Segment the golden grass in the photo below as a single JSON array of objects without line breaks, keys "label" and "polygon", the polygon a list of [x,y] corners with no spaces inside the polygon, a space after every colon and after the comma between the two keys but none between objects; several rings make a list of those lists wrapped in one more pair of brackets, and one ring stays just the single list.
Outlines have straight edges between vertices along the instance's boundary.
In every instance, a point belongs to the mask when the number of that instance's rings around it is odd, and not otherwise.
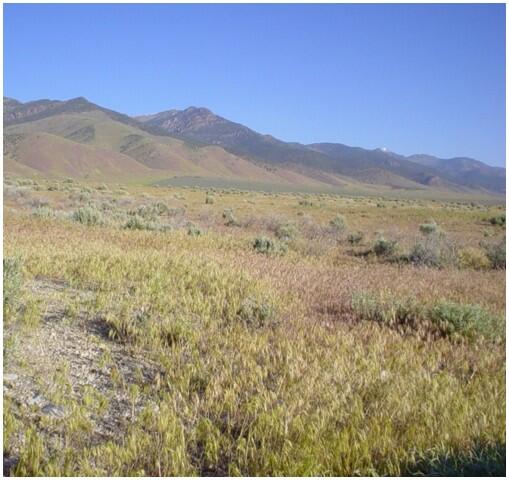
[{"label": "golden grass", "polygon": [[[99,320],[110,330],[111,341],[137,351],[159,367],[157,381],[128,383],[111,367],[112,388],[97,397],[90,390],[80,398],[64,394],[69,385],[65,368],[55,383],[59,399],[72,413],[47,428],[30,427],[29,418],[8,401],[4,405],[4,431],[6,447],[20,451],[15,475],[363,475],[452,474],[503,474],[505,467],[505,345],[485,342],[454,342],[447,338],[429,340],[360,318],[352,307],[352,296],[365,290],[396,298],[412,297],[429,306],[444,301],[479,305],[495,315],[505,316],[505,272],[493,270],[419,268],[354,257],[345,243],[300,238],[284,256],[259,255],[251,246],[256,234],[270,234],[263,221],[244,228],[226,227],[220,213],[226,208],[234,208],[238,220],[255,213],[259,219],[277,213],[289,221],[299,222],[301,208],[295,195],[217,194],[213,205],[205,205],[205,191],[154,189],[150,194],[175,206],[187,205],[187,217],[207,226],[205,235],[189,236],[184,228],[163,232],[122,230],[117,224],[87,227],[65,218],[41,219],[29,215],[27,206],[8,201],[4,219],[4,256],[20,256],[24,263],[24,297],[35,279],[58,282],[71,290],[89,292],[88,299],[72,304],[68,309]],[[483,236],[479,226],[494,208],[451,211],[444,205],[406,205],[379,209],[370,199],[360,202],[324,197],[322,207],[309,207],[314,222],[327,224],[338,212],[345,216],[350,230],[361,230],[374,237],[379,228],[404,238],[417,233],[419,224],[433,218],[447,231],[460,235],[466,232],[465,243],[473,247]],[[120,389],[132,400],[130,420],[118,437],[97,440],[89,422]],[[54,206],[65,211],[68,198],[61,192],[44,192]],[[19,447],[12,442],[14,432],[24,432]],[[60,444],[47,434],[49,428],[57,428]],[[14,313],[5,322],[19,321]],[[112,363],[105,357],[101,368]]]}]

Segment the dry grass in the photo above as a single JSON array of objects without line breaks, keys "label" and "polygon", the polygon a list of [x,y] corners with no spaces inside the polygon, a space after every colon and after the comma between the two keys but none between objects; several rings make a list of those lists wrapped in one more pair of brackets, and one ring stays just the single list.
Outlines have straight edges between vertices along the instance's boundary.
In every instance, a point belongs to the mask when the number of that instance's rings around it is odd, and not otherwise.
[{"label": "dry grass", "polygon": [[[376,199],[231,192],[213,192],[214,204],[205,204],[206,191],[197,189],[139,188],[96,190],[88,186],[56,184],[57,190],[8,195],[4,218],[4,256],[22,258],[23,284],[17,289],[18,306],[7,311],[5,326],[7,368],[15,368],[21,377],[36,368],[38,359],[23,357],[23,336],[51,331],[43,312],[57,311],[58,331],[97,323],[105,332],[104,349],[125,350],[130,372],[135,371],[139,357],[157,367],[157,377],[128,376],[105,353],[97,366],[111,378],[97,392],[75,389],[72,370],[63,368],[55,379],[38,378],[68,414],[56,420],[4,398],[4,452],[15,460],[14,475],[322,475],[503,474],[505,470],[505,342],[474,335],[467,341],[445,335],[425,337],[361,315],[351,300],[364,291],[387,300],[411,298],[428,309],[440,304],[472,305],[494,318],[505,319],[505,272],[484,267],[478,269],[456,265],[438,269],[391,262],[361,253],[370,248],[382,228],[385,237],[397,239],[405,249],[419,236],[419,225],[434,219],[452,240],[459,238],[466,248],[477,248],[487,228],[498,242],[504,231],[484,220],[501,212],[497,207],[473,207],[421,201],[387,202],[387,208],[376,207]],[[121,228],[129,211],[163,201],[169,209],[159,208],[150,221],[173,225],[168,231],[128,230]],[[94,426],[121,391],[127,416],[109,436],[98,436]],[[69,214],[93,202],[96,206],[107,197],[110,207],[101,210],[101,224],[88,226],[72,220]],[[260,255],[253,247],[253,238],[267,236],[288,246],[285,255]],[[43,197],[58,216],[32,216],[31,197]],[[57,297],[38,295],[33,286],[42,281],[61,286]],[[340,232],[328,227],[337,214],[343,215],[349,230]],[[365,237],[354,247],[347,240],[347,232],[362,231]],[[222,213],[229,208],[234,210],[237,225],[226,226]],[[189,235],[187,221],[205,230],[201,235]],[[291,236],[275,234],[286,224],[293,224]],[[175,208],[186,209],[177,222],[170,212]],[[81,201],[75,191],[91,189]],[[32,320],[40,315],[44,328]]]}]

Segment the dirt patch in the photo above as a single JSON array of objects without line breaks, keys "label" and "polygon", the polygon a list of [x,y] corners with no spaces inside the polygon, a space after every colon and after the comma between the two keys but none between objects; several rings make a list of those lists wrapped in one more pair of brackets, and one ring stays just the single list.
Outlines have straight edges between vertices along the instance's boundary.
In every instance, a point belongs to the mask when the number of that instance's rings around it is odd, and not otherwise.
[{"label": "dirt patch", "polygon": [[87,445],[93,446],[108,440],[117,441],[123,437],[129,425],[145,405],[150,391],[157,382],[160,375],[158,367],[148,359],[146,353],[134,350],[109,339],[109,326],[98,316],[94,316],[86,311],[78,311],[70,318],[67,307],[69,300],[89,300],[93,292],[70,289],[65,283],[54,279],[39,279],[28,284],[28,290],[43,304],[39,326],[28,328],[20,323],[4,325],[4,399],[9,401],[12,414],[23,428],[17,428],[10,443],[8,454],[4,456],[4,474],[8,474],[15,465],[24,437],[24,432],[31,424],[44,435],[46,447],[50,450],[60,448],[64,434],[61,420],[72,416],[85,424],[83,429]]}]

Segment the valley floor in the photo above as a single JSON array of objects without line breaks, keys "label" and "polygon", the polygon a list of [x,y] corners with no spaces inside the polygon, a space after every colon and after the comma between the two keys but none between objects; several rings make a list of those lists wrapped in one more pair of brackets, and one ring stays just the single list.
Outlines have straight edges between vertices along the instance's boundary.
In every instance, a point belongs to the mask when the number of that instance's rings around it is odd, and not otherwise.
[{"label": "valley floor", "polygon": [[10,177],[4,180],[4,473],[17,476],[46,475],[167,475],[281,475],[505,475],[505,208],[501,205],[285,193],[268,193],[213,189],[80,184],[74,181],[38,181]]}]

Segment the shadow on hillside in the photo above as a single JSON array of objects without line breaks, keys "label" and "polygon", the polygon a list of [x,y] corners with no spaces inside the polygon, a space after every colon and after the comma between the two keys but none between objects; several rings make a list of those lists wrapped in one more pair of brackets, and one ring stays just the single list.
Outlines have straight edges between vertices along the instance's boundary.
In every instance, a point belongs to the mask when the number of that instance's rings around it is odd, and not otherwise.
[{"label": "shadow on hillside", "polygon": [[472,451],[467,453],[459,452],[453,455],[433,458],[424,458],[413,464],[407,466],[402,475],[407,476],[467,476],[465,477],[488,476],[505,477],[506,473],[506,443],[498,443],[495,445],[488,445],[477,442]]}]

